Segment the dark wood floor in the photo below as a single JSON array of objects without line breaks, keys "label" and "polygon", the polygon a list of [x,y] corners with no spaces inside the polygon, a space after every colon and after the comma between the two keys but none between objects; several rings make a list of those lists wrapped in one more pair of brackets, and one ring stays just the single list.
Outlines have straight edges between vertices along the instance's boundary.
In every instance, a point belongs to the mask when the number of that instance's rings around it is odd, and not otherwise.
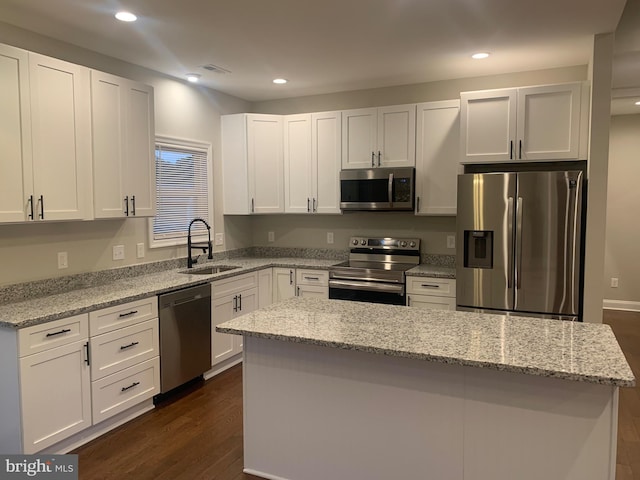
[{"label": "dark wood floor", "polygon": [[[242,371],[239,365],[208,381],[188,388],[181,394],[161,404],[154,410],[72,452],[79,454],[79,480],[125,479],[144,480],[250,480],[259,478],[243,473],[242,414]],[[616,480],[640,480],[640,386],[620,389],[617,471]],[[640,313],[605,311],[604,321],[612,327],[636,377],[640,379]]]}]

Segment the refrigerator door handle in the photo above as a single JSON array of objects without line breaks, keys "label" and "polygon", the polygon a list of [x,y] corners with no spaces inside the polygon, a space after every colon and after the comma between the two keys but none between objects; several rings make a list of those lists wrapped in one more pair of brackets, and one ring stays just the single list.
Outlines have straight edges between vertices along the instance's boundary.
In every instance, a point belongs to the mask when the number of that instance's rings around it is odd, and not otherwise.
[{"label": "refrigerator door handle", "polygon": [[516,211],[516,253],[517,257],[516,276],[516,289],[521,289],[522,267],[522,234],[523,212],[523,198],[519,196],[517,200]]},{"label": "refrigerator door handle", "polygon": [[507,277],[507,288],[509,289],[513,288],[513,278],[514,272],[513,263],[514,253],[513,222],[513,218],[514,198],[510,196],[508,199],[507,224],[508,238],[507,236],[508,248],[508,254]]}]

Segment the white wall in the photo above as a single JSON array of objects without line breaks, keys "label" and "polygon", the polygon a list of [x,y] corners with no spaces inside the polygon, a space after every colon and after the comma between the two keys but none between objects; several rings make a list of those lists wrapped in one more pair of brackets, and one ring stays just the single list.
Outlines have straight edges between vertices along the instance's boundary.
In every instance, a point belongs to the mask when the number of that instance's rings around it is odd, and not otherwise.
[{"label": "white wall", "polygon": [[[640,155],[640,114],[634,115],[622,115],[612,117],[610,143],[606,233],[604,279],[604,287],[605,307],[640,310],[640,255],[638,247],[640,240],[640,214],[640,189],[637,184],[640,177],[640,163],[638,159]],[[610,281],[613,276],[619,279],[619,288],[611,288]]]},{"label": "white wall", "polygon": [[[155,123],[156,133],[211,143],[213,148],[214,228],[217,232],[225,231],[227,242],[221,249],[249,246],[251,242],[251,224],[247,218],[222,218],[222,181],[220,157],[220,114],[248,111],[250,105],[243,100],[209,89],[194,86],[150,70],[8,25],[0,22],[0,42],[136,80],[153,86],[155,93]],[[135,257],[136,242],[148,246],[147,221],[143,219],[128,219],[20,225],[0,225],[0,285],[52,277],[58,275],[99,270],[140,263]],[[145,262],[186,256],[186,247],[157,249],[146,249]],[[122,261],[111,261],[111,246],[124,244],[126,258]],[[57,254],[60,250],[68,252],[69,269],[57,270]]]}]

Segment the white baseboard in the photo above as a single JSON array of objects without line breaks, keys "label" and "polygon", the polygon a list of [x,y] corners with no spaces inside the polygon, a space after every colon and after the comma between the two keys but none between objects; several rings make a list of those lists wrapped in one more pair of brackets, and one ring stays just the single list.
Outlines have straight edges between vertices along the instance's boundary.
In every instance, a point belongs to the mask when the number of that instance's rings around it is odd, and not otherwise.
[{"label": "white baseboard", "polygon": [[640,312],[640,302],[633,301],[613,300],[603,299],[603,308],[612,310],[635,311]]},{"label": "white baseboard", "polygon": [[242,362],[243,357],[242,352],[212,367],[212,369],[208,371],[203,374],[203,379],[207,380]]}]

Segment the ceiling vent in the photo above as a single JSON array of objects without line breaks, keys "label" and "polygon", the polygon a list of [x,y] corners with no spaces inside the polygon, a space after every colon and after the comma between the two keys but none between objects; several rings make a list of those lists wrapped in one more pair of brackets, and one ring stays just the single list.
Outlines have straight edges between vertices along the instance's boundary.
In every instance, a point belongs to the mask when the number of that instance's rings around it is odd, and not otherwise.
[{"label": "ceiling vent", "polygon": [[208,71],[219,74],[226,74],[231,73],[231,71],[221,67],[211,64],[206,64],[208,65],[203,65],[199,68],[202,68]]}]

